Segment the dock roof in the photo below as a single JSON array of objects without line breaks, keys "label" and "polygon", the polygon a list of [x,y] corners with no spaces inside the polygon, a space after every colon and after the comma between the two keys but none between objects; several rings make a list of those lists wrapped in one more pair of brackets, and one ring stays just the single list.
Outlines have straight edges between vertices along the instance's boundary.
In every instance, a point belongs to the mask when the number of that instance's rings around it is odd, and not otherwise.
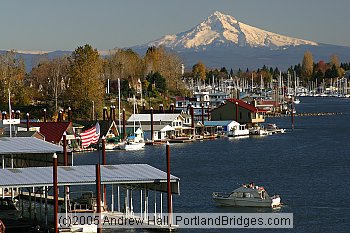
[{"label": "dock roof", "polygon": [[[120,164],[118,165],[101,165],[101,184],[114,184],[125,185],[142,188],[146,188],[157,191],[166,192],[167,188],[167,173],[160,170],[147,164]],[[53,186],[53,167],[28,167],[26,168],[4,169],[0,169],[0,187],[34,187]],[[69,185],[94,185],[96,181],[96,165],[84,165],[80,166],[58,166],[58,186]],[[171,175],[171,188],[173,193],[179,194],[179,178],[175,176]]]},{"label": "dock roof", "polygon": [[17,154],[37,154],[60,153],[64,152],[62,147],[33,137],[0,137],[0,155]]}]

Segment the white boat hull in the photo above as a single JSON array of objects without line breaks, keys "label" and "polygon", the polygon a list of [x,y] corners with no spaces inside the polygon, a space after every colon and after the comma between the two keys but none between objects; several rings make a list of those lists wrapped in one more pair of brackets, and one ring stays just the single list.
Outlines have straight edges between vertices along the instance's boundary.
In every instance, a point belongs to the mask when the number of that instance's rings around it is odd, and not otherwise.
[{"label": "white boat hull", "polygon": [[108,150],[114,150],[119,146],[117,144],[111,143],[106,143],[105,145],[105,149]]},{"label": "white boat hull", "polygon": [[271,199],[267,199],[247,198],[243,198],[217,197],[213,197],[213,199],[216,203],[217,204],[221,206],[231,206],[250,207],[270,207],[279,206],[280,204],[280,199],[279,197]]},{"label": "white boat hull", "polygon": [[249,131],[248,129],[246,130],[239,130],[231,131],[228,133],[228,137],[232,137],[243,136],[249,135]]},{"label": "white boat hull", "polygon": [[146,145],[145,144],[144,142],[134,143],[136,142],[131,142],[129,143],[125,142],[120,144],[119,143],[119,147],[121,150],[132,151],[139,150],[144,149],[142,148]]}]

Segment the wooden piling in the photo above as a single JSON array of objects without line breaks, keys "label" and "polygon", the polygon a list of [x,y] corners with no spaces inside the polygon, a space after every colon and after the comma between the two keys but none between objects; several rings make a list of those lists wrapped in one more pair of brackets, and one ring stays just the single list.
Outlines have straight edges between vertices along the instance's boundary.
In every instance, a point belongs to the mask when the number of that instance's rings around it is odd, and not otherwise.
[{"label": "wooden piling", "polygon": [[171,223],[172,215],[172,200],[171,196],[172,194],[171,190],[170,175],[170,144],[171,143],[167,142],[166,147],[166,154],[167,172],[167,205],[168,211],[169,223],[169,227],[171,226],[172,222]]},{"label": "wooden piling", "polygon": [[53,184],[54,202],[54,233],[58,233],[59,232],[58,229],[58,181],[57,164],[58,166],[57,159],[57,155],[58,154],[54,153],[53,158]]}]

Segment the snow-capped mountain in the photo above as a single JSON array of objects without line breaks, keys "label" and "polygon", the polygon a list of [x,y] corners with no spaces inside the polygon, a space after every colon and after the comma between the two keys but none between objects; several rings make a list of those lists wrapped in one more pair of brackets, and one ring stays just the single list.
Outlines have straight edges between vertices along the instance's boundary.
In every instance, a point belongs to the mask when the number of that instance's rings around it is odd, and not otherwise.
[{"label": "snow-capped mountain", "polygon": [[311,51],[315,62],[322,60],[328,62],[331,56],[335,54],[339,56],[340,60],[345,61],[350,61],[350,47],[325,44],[291,37],[271,32],[242,23],[230,15],[226,15],[216,11],[201,23],[190,30],[173,35],[167,35],[157,40],[145,44],[132,47],[133,50],[141,54],[145,53],[148,47],[153,46],[163,46],[178,53],[184,62],[185,66],[190,67],[200,60],[207,66],[212,68],[227,67],[236,69],[241,68],[247,68],[251,69],[261,68],[263,65],[285,69],[291,66],[302,62],[303,56],[306,50]]},{"label": "snow-capped mountain", "polygon": [[151,42],[146,45],[151,46],[159,46],[161,45],[175,50],[192,49],[205,49],[209,47],[227,47],[234,46],[263,47],[273,49],[275,49],[292,46],[309,45],[315,46],[319,44],[315,42],[290,37],[263,30],[240,22],[232,16],[223,14],[217,11],[216,11],[200,24],[189,30],[175,35],[167,35],[162,38]]}]

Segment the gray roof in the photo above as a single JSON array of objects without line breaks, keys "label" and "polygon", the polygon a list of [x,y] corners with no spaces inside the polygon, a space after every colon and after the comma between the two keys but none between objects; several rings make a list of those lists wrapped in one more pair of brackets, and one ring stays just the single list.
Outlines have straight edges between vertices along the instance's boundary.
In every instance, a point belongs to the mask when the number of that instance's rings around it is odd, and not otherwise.
[{"label": "gray roof", "polygon": [[[235,121],[230,120],[228,121],[204,121],[204,125],[207,126],[227,126],[231,124],[231,123]],[[237,124],[239,124],[238,122]]]},{"label": "gray roof", "polygon": [[60,153],[64,152],[62,147],[33,137],[1,137],[0,140],[0,155],[15,154],[39,154],[56,153]]},{"label": "gray roof", "polygon": [[[162,124],[164,125],[153,125],[154,132],[155,131],[164,131],[164,129],[167,131],[175,130],[174,128],[167,124],[168,125]],[[143,131],[150,131],[151,129],[151,125],[142,125],[141,127]],[[129,125],[125,126],[128,128],[132,128],[134,126]]]},{"label": "gray roof", "polygon": [[[156,122],[162,121],[163,122],[172,122],[178,118],[179,116],[182,117],[180,113],[174,113],[176,114],[170,113],[168,114],[153,114],[153,121]],[[151,118],[150,114],[132,114],[127,121],[128,123],[133,122],[135,121],[136,123],[141,122],[149,122],[151,121],[150,117]]]},{"label": "gray roof", "polygon": [[[141,187],[166,192],[167,182],[167,174],[164,172],[147,164],[121,164],[117,165],[109,165],[101,166],[101,184],[123,184],[132,186]],[[53,182],[53,167],[28,167],[26,168],[4,169],[0,169],[0,187],[33,187],[52,186]],[[95,165],[85,165],[81,166],[71,166],[67,167],[61,166],[58,167],[58,185],[94,185],[96,180],[95,169]],[[173,193],[179,193],[179,179],[171,174],[171,184]]]},{"label": "gray roof", "polygon": [[[12,131],[12,137],[32,137],[36,134],[38,134],[44,138],[44,134],[43,136],[40,132],[34,131]],[[3,135],[3,137],[10,137],[10,133],[9,131],[5,131]]]}]

